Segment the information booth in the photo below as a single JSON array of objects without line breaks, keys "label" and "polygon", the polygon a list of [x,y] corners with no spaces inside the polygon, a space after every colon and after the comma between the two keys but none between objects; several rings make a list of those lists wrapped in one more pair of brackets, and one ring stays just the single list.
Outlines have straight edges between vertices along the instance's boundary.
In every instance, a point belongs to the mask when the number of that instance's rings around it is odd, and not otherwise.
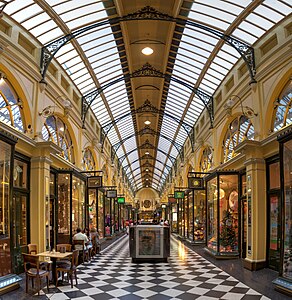
[{"label": "information booth", "polygon": [[207,205],[207,246],[206,250],[217,258],[233,258],[239,256],[239,229],[240,219],[239,212],[240,210],[238,198],[239,184],[239,176],[237,172],[229,171],[218,171],[211,174],[206,177]]},{"label": "information booth", "polygon": [[130,227],[130,235],[129,239],[130,255],[134,263],[139,262],[167,262],[167,259],[170,255],[170,239],[169,226],[165,226],[149,224],[150,225],[139,225]]}]

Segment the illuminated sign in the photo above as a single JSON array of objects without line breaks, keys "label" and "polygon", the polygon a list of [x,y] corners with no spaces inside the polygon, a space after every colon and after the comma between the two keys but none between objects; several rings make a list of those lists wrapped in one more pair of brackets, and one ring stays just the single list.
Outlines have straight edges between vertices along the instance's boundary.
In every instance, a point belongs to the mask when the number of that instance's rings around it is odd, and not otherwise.
[{"label": "illuminated sign", "polygon": [[184,197],[184,191],[175,191],[174,194],[174,198],[177,199],[183,199]]},{"label": "illuminated sign", "polygon": [[125,197],[118,197],[117,199],[117,203],[122,204],[126,203],[125,202]]},{"label": "illuminated sign", "polygon": [[115,190],[107,190],[106,193],[106,197],[109,198],[116,198],[117,196],[117,191]]},{"label": "illuminated sign", "polygon": [[102,187],[102,176],[91,176],[93,177],[89,177],[88,180],[88,187],[91,188],[98,188]]}]

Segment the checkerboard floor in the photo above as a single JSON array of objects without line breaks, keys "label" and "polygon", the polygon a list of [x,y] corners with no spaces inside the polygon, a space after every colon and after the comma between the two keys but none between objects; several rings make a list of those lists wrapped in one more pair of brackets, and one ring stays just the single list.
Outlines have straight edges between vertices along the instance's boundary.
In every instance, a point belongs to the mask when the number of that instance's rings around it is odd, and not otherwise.
[{"label": "checkerboard floor", "polygon": [[51,286],[48,294],[46,287],[42,291],[42,298],[46,296],[50,299],[54,300],[77,299],[81,300],[98,299],[104,300],[109,299],[123,299],[127,300],[142,299],[162,300],[167,299],[196,299],[200,300],[217,299],[228,299],[233,300],[242,299],[246,300],[255,299],[269,299],[236,279],[220,269],[184,245],[178,240],[171,238],[171,255],[166,263],[132,263],[129,253],[128,236],[124,236],[103,250],[100,256],[95,257],[92,261],[78,267],[78,285],[71,288],[70,284],[66,282],[57,288]]}]

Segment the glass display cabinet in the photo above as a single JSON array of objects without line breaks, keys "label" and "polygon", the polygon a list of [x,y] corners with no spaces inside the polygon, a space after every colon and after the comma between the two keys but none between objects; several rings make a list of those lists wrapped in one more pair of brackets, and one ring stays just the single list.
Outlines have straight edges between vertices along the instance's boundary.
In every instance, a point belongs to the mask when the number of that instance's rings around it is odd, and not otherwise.
[{"label": "glass display cabinet", "polygon": [[239,208],[238,196],[239,184],[239,177],[238,173],[231,171],[218,171],[211,174],[206,177],[207,203],[207,250],[217,258],[233,258],[239,255]]},{"label": "glass display cabinet", "polygon": [[281,241],[280,268],[279,277],[274,281],[276,289],[281,291],[291,296],[292,294],[292,223],[292,163],[292,130],[290,129],[283,134],[278,137],[278,140],[280,144],[280,164],[281,176],[282,208],[281,212],[282,218],[282,234]]}]

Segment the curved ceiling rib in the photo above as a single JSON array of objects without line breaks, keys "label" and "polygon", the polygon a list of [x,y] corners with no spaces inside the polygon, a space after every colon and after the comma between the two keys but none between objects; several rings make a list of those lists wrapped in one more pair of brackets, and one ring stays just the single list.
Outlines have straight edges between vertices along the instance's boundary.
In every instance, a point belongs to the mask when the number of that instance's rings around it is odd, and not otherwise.
[{"label": "curved ceiling rib", "polygon": [[[251,47],[276,24],[291,16],[292,8],[290,0],[244,0],[240,1],[216,0],[153,1],[153,8],[150,13],[160,12],[157,19],[146,20],[137,16],[137,12],[147,12],[148,0],[109,0],[105,1],[97,0],[10,0],[0,6],[0,11],[12,18],[44,45],[100,22],[98,28],[93,28],[73,38],[56,53],[55,58],[72,80],[82,95],[87,95],[97,89],[101,90],[92,101],[90,107],[104,129],[110,124],[114,130],[108,130],[105,135],[112,145],[118,145],[119,141],[124,141],[117,150],[120,168],[124,168],[124,172],[132,182],[132,188],[136,191],[145,185],[143,166],[147,150],[148,159],[154,160],[151,186],[158,191],[165,186],[166,177],[177,167],[176,160],[178,153],[174,145],[183,145],[189,136],[182,124],[193,127],[205,107],[210,111],[214,108],[203,105],[197,91],[202,91],[212,97],[222,82],[240,58],[240,54],[232,47],[223,41],[224,37],[230,37],[234,40]],[[147,63],[161,71],[164,77],[147,77],[130,79],[130,75]],[[138,114],[133,113],[147,100],[162,113],[156,114],[145,112]],[[151,128],[160,135],[135,135],[145,127],[145,121],[151,121]],[[155,52],[147,57],[140,52],[144,46],[151,46]],[[159,18],[165,18],[169,22],[160,22]],[[212,31],[219,33],[219,37],[212,35]],[[131,22],[118,22],[122,19],[125,21],[131,18]],[[202,30],[209,27],[210,31]],[[243,76],[248,76],[248,71]]]}]

